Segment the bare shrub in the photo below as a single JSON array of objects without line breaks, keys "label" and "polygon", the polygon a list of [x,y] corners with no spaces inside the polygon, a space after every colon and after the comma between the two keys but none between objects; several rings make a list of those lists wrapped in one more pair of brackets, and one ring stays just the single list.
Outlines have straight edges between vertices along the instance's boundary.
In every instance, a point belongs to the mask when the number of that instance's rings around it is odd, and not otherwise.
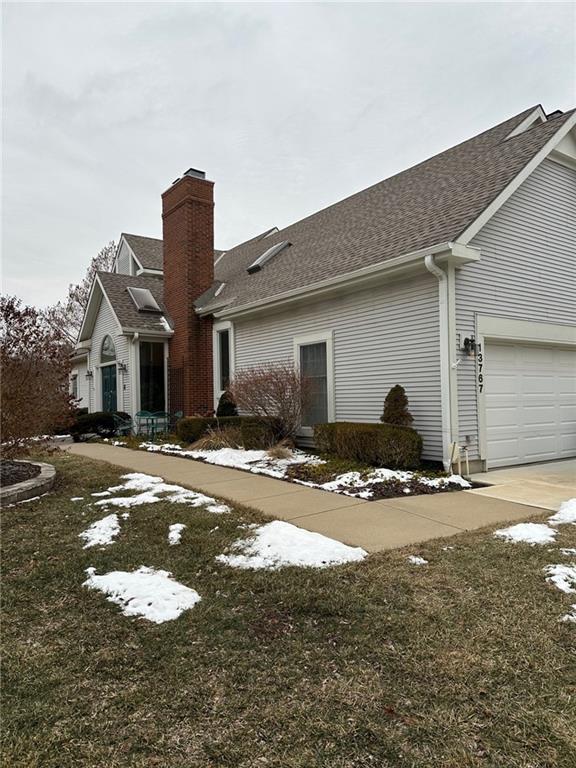
[{"label": "bare shrub", "polygon": [[18,453],[31,437],[51,432],[56,425],[65,426],[71,422],[73,401],[68,391],[69,345],[64,333],[46,322],[41,313],[33,307],[22,306],[21,301],[15,297],[2,296],[0,300],[0,342],[1,388],[1,438],[3,442],[3,453],[8,456]]},{"label": "bare shrub", "polygon": [[236,372],[230,388],[231,393],[241,413],[245,413],[259,418],[278,421],[278,438],[291,438],[295,436],[302,422],[302,415],[310,401],[311,391],[311,383],[296,370],[292,362],[269,363],[242,369]]}]

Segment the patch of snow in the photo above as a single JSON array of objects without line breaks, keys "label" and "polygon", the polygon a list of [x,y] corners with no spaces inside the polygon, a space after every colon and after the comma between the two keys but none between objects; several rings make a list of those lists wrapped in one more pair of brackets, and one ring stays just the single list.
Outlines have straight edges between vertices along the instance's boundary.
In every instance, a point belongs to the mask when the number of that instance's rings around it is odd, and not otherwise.
[{"label": "patch of snow", "polygon": [[295,566],[320,568],[363,560],[368,553],[360,547],[351,547],[340,542],[317,533],[304,530],[284,521],[273,521],[255,528],[253,538],[236,541],[232,546],[232,554],[223,554],[216,557],[217,561],[232,567],[244,569],[276,569],[287,566]]},{"label": "patch of snow", "polygon": [[111,514],[93,523],[85,530],[80,533],[79,537],[85,540],[84,549],[96,546],[105,546],[112,543],[114,539],[120,532],[120,526],[117,514]]},{"label": "patch of snow", "polygon": [[91,496],[96,497],[100,497],[109,496],[111,495],[111,491],[109,490],[104,490],[106,491],[92,493]]},{"label": "patch of snow", "polygon": [[171,545],[175,545],[180,543],[181,538],[183,530],[186,528],[186,525],[181,523],[176,523],[169,526],[168,539],[168,543]]},{"label": "patch of snow", "polygon": [[572,498],[562,503],[558,512],[557,512],[552,516],[548,518],[548,523],[555,526],[563,524],[576,524],[576,498]]},{"label": "patch of snow", "polygon": [[548,544],[554,542],[557,532],[544,524],[532,523],[521,523],[519,524],[495,531],[493,535],[498,538],[501,538],[514,543],[522,542],[530,544]]},{"label": "patch of snow", "polygon": [[576,623],[576,603],[572,604],[570,612],[566,614],[562,617],[561,621],[565,622],[569,622]]},{"label": "patch of snow", "polygon": [[419,556],[412,555],[408,555],[410,556],[407,556],[407,560],[411,563],[415,565],[423,565],[428,564],[429,561]]},{"label": "patch of snow", "polygon": [[544,570],[547,575],[547,580],[554,584],[557,588],[566,593],[576,593],[576,565],[555,564],[546,566]]},{"label": "patch of snow", "polygon": [[122,485],[112,486],[107,490],[111,494],[126,490],[133,490],[141,492],[131,496],[110,496],[94,503],[98,506],[114,506],[128,508],[165,501],[173,503],[185,504],[195,507],[205,506],[207,511],[217,514],[227,513],[231,511],[228,506],[217,502],[214,498],[201,493],[195,492],[178,485],[165,483],[162,478],[141,473],[129,473],[120,477],[125,481]]},{"label": "patch of snow", "polygon": [[82,500],[85,498],[83,497],[71,497],[70,501],[77,501]]},{"label": "patch of snow", "polygon": [[563,555],[569,556],[576,555],[576,548],[561,548],[560,551]]},{"label": "patch of snow", "polygon": [[82,585],[104,592],[108,600],[122,607],[122,613],[127,616],[139,616],[156,623],[161,623],[178,618],[183,612],[190,609],[200,601],[201,597],[197,592],[174,580],[170,572],[142,566],[133,572],[115,571],[97,576],[94,568],[87,568],[88,579]]}]

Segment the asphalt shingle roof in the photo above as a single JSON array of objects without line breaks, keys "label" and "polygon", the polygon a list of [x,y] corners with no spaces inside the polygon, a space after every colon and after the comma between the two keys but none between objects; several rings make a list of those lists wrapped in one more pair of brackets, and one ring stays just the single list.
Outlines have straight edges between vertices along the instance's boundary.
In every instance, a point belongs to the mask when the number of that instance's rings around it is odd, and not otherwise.
[{"label": "asphalt shingle roof", "polygon": [[[167,330],[161,320],[162,316],[166,318],[167,322],[172,326],[172,321],[166,310],[163,298],[163,276],[142,275],[136,276],[99,271],[97,275],[119,321],[123,328],[131,328],[143,331],[163,332]],[[138,311],[127,289],[129,287],[136,287],[149,289],[162,310],[163,315],[156,313]]]},{"label": "asphalt shingle roof", "polygon": [[[263,243],[259,237],[227,251],[215,267],[215,281],[226,284],[216,298],[213,291],[207,291],[196,303],[203,311],[226,303],[231,308],[274,296],[437,244],[456,240],[506,187],[574,112],[562,114],[506,140],[506,136],[537,108],[533,107],[479,135],[266,237]],[[272,259],[257,273],[250,275],[245,271],[266,249],[282,241],[289,241],[291,246]]]},{"label": "asphalt shingle roof", "polygon": [[[144,269],[163,270],[163,240],[132,234],[122,233],[122,235],[132,250]],[[214,250],[214,260],[218,259],[225,251],[220,250]]]},{"label": "asphalt shingle roof", "polygon": [[131,234],[122,233],[122,235],[132,250],[144,269],[163,270],[163,240]]}]

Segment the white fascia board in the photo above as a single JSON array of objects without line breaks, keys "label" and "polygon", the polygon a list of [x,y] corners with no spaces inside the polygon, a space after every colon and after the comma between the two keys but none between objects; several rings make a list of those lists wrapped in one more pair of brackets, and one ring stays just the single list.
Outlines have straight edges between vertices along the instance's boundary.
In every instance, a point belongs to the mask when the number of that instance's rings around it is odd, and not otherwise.
[{"label": "white fascia board", "polygon": [[[91,338],[94,322],[93,322],[88,336],[85,335],[90,316],[95,315],[97,311],[93,306],[96,289],[103,295],[102,287],[95,274],[90,290],[88,300],[84,314],[80,330],[78,335],[77,344],[84,342]],[[99,298],[101,301],[101,294]]]},{"label": "white fascia board", "polygon": [[471,240],[528,177],[535,169],[555,148],[562,140],[576,125],[576,111],[558,130],[544,146],[512,181],[482,213],[457,239],[456,243],[467,245]]},{"label": "white fascia board", "polygon": [[143,337],[148,337],[168,339],[174,335],[174,331],[159,331],[157,332],[152,330],[140,328],[126,327],[121,328],[123,334],[128,335],[139,335],[140,339]]},{"label": "white fascia board", "polygon": [[547,118],[543,109],[540,105],[529,115],[512,131],[507,135],[506,140],[522,133],[529,129],[536,121],[546,122]]},{"label": "white fascia board", "polygon": [[143,270],[144,268],[142,264],[127,241],[126,241],[124,237],[122,237],[121,241],[125,244],[129,252],[134,260],[137,264],[140,270]]},{"label": "white fascia board", "polygon": [[[372,282],[373,278],[380,274],[392,274],[404,271],[414,267],[419,262],[423,262],[425,255],[433,254],[448,253],[452,251],[453,243],[445,242],[422,249],[348,273],[331,278],[306,286],[288,291],[274,296],[237,307],[216,311],[212,308],[206,310],[205,314],[214,314],[215,317],[224,319],[250,313],[273,306],[280,306],[295,300],[312,296],[317,297],[335,290],[341,287],[356,286]],[[469,248],[468,262],[479,258],[477,249]],[[464,252],[459,247],[460,258],[462,262]]]},{"label": "white fascia board", "polygon": [[143,275],[156,275],[160,276],[163,275],[163,270],[157,270],[155,269],[143,268],[142,267],[137,270],[137,276]]}]

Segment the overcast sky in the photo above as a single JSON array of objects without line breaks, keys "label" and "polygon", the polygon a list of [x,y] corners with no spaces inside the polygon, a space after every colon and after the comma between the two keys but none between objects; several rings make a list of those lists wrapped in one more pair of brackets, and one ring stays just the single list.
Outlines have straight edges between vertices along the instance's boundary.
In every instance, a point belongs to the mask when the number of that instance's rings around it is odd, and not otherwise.
[{"label": "overcast sky", "polygon": [[189,166],[203,169],[216,184],[215,245],[224,249],[272,226],[283,226],[409,166],[540,102],[547,111],[575,106],[575,6],[571,3],[283,4],[99,3],[29,4],[20,2],[4,6],[3,116],[3,291],[19,295],[28,303],[44,305],[64,297],[69,283],[81,279],[92,255],[122,231],[161,237],[160,193]]}]

